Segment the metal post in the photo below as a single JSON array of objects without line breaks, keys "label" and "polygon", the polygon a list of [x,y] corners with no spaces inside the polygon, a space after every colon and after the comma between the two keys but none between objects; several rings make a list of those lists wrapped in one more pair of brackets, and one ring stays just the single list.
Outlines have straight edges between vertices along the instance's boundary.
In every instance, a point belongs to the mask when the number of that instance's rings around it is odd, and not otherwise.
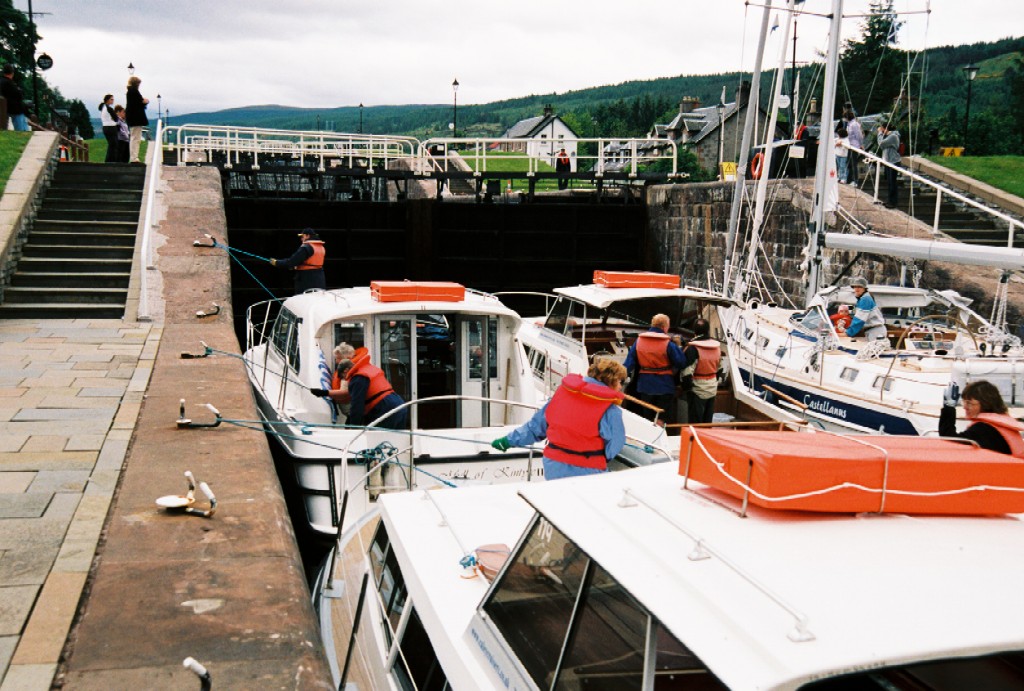
[{"label": "metal post", "polygon": [[457,92],[459,85],[457,78],[452,81],[453,95],[453,123],[452,134],[453,138],[458,138],[457,121]]},{"label": "metal post", "polygon": [[32,45],[32,62],[31,66],[32,74],[33,98],[33,108],[35,113],[37,123],[40,117],[40,105],[38,99],[38,94],[36,60],[36,51],[34,15],[32,5],[32,0],[28,0],[28,15],[33,38]]},{"label": "metal post", "polygon": [[972,63],[962,68],[968,81],[968,87],[963,132],[963,143],[966,148],[968,137],[968,130],[972,89],[973,82],[980,68]]},{"label": "metal post", "polygon": [[358,133],[361,134],[363,133],[363,103],[359,103],[359,128]]}]

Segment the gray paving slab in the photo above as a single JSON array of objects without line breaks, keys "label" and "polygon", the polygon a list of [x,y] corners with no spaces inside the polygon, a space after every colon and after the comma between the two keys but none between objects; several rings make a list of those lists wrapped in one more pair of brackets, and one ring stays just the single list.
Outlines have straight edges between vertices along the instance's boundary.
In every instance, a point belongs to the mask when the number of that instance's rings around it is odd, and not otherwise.
[{"label": "gray paving slab", "polygon": [[21,586],[0,586],[0,640],[8,636],[20,634],[34,602],[40,587],[32,585],[23,585]]},{"label": "gray paving slab", "polygon": [[91,473],[86,470],[44,470],[38,472],[28,491],[54,494],[60,492],[72,492],[80,494],[84,492],[86,485]]},{"label": "gray paving slab", "polygon": [[53,497],[53,492],[33,492],[20,494],[8,494],[0,495],[0,519],[9,518],[39,518],[44,514]]}]

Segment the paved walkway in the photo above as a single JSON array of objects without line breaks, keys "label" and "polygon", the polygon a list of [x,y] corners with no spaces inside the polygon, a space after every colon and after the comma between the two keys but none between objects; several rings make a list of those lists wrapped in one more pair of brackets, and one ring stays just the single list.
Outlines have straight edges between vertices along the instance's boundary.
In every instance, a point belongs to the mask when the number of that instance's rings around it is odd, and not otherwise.
[{"label": "paved walkway", "polygon": [[59,320],[43,322],[0,321],[0,419],[4,433],[0,438],[0,669],[3,673],[2,689],[49,689],[84,586],[114,493],[153,365],[161,330],[148,325],[106,320]]}]

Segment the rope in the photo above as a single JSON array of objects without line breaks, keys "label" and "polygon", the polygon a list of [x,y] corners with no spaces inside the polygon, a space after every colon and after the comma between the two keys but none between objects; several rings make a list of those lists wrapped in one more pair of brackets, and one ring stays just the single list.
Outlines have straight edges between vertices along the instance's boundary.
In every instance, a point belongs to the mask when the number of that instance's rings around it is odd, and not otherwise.
[{"label": "rope", "polygon": [[265,257],[231,247],[218,241],[215,237],[209,236],[213,243],[212,247],[223,249],[227,251],[229,257],[239,265],[271,298],[276,302],[283,303],[265,284],[261,282],[245,264],[235,255],[241,254],[269,263],[271,260]]}]

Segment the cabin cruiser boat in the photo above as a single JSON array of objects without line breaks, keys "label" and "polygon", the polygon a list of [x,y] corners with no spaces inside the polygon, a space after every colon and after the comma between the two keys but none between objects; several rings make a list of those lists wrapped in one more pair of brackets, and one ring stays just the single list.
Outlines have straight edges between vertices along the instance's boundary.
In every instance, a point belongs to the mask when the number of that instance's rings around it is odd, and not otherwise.
[{"label": "cabin cruiser boat", "polygon": [[[380,493],[442,484],[501,481],[542,477],[541,457],[532,450],[515,449],[503,454],[490,449],[490,440],[506,435],[533,415],[539,403],[517,334],[520,318],[493,296],[448,283],[376,282],[372,286],[301,293],[282,302],[273,300],[253,305],[248,312],[248,333],[244,361],[267,430],[291,460],[310,526],[316,534],[333,537],[344,520],[355,520],[370,507]],[[411,430],[399,431],[379,427],[380,420],[365,427],[347,426],[344,411],[310,390],[330,388],[334,348],[342,342],[369,349],[371,362],[383,370],[392,387],[407,403]]]},{"label": "cabin cruiser boat", "polygon": [[[823,432],[726,432],[690,428],[678,462],[573,479],[397,494],[382,497],[374,513],[339,540],[338,555],[327,560],[314,589],[325,644],[337,688],[462,689],[711,689],[835,691],[861,687],[903,691],[1022,688],[1024,678],[1024,590],[1018,586],[1024,576],[1024,515],[972,515],[942,506],[958,494],[982,493],[972,504],[982,506],[991,490],[1007,495],[1015,511],[1024,507],[1024,467],[1014,458],[949,440],[867,436],[856,439]],[[921,466],[908,484],[878,471],[856,481],[870,508],[846,508],[852,484],[805,465],[801,496],[835,494],[835,506],[818,503],[813,511],[780,510],[746,503],[745,494],[772,501],[773,480],[763,477],[775,466],[790,483],[789,456],[813,456],[813,436],[841,456],[829,462],[857,471],[866,462],[876,471],[888,464],[888,454],[871,439],[902,443],[900,466],[934,459],[963,466],[953,486]],[[886,491],[929,495],[926,516],[884,512]],[[973,465],[1001,464],[1008,487],[978,486],[995,476],[971,474]],[[724,492],[696,479],[697,474],[716,485],[738,484],[743,492]]]}]

